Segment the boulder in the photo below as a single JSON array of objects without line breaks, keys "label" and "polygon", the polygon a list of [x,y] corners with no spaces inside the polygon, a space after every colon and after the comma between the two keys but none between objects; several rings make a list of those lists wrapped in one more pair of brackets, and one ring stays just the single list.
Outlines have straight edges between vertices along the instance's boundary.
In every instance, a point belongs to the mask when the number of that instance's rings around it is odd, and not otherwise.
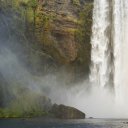
[{"label": "boulder", "polygon": [[53,113],[53,114],[56,118],[63,119],[85,119],[86,116],[85,113],[84,113],[77,109],[73,107],[63,105],[59,105],[55,104],[52,106],[51,113]]}]

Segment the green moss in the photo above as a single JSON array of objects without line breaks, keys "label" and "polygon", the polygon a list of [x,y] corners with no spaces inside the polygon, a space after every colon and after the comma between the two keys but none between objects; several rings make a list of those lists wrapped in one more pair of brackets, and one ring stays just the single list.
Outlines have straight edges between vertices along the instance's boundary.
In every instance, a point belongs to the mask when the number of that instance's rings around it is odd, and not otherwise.
[{"label": "green moss", "polygon": [[86,3],[84,8],[80,13],[80,18],[79,18],[77,31],[75,32],[75,36],[76,42],[79,42],[77,43],[78,53],[77,60],[75,61],[74,65],[76,68],[77,66],[76,71],[79,76],[77,76],[77,78],[81,78],[86,75],[86,72],[88,75],[89,71],[90,60],[91,56],[90,58],[91,52],[91,44],[90,44],[92,25],[92,15],[93,5],[92,3],[88,3],[87,5]]},{"label": "green moss", "polygon": [[72,4],[78,6],[80,6],[80,1],[78,0],[72,0]]},{"label": "green moss", "polygon": [[70,34],[73,34],[73,36],[76,31],[77,33],[77,29],[75,28],[70,28],[66,29],[66,32]]}]

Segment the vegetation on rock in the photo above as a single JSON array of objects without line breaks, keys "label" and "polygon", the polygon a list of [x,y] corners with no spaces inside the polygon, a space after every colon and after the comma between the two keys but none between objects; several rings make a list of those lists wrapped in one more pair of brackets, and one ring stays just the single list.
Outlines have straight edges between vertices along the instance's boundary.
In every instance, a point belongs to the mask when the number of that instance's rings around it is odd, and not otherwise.
[{"label": "vegetation on rock", "polygon": [[90,60],[91,56],[90,57],[91,49],[91,43],[90,45],[91,34],[92,18],[92,14],[93,4],[91,3],[89,3],[85,5],[83,10],[80,13],[80,18],[78,28],[75,34],[76,39],[78,43],[77,45],[78,51],[78,55],[76,61],[77,66],[79,66],[82,68],[78,68],[78,74],[82,76],[87,73],[88,75],[89,71]]},{"label": "vegetation on rock", "polygon": [[[90,42],[92,19],[92,10],[93,6],[92,1],[86,0],[72,0],[68,1],[56,2],[56,0],[42,0],[8,0],[4,1],[0,0],[0,14],[8,16],[9,20],[0,21],[0,23],[4,22],[5,26],[9,26],[7,35],[10,41],[8,44],[11,49],[16,53],[28,68],[30,72],[36,76],[40,76],[51,73],[63,70],[68,72],[68,75],[66,73],[66,77],[68,76],[66,83],[72,83],[81,80],[83,77],[85,80],[87,74],[89,73],[90,55],[90,48],[91,50]],[[8,84],[3,79],[1,73],[0,76],[0,117],[26,117],[41,116],[51,114],[49,111],[51,105],[51,101],[46,97],[42,95],[34,95],[35,97],[31,98],[32,93],[26,95],[24,89],[27,90],[25,87],[16,89],[21,91],[16,93],[23,93],[18,97],[13,96],[15,95],[10,95],[7,89],[2,87]],[[17,87],[20,83],[13,81],[13,85]],[[8,99],[4,96],[3,92],[8,94],[10,99]],[[7,104],[3,104],[3,100],[6,99]],[[14,40],[14,35],[18,36]],[[28,103],[24,101],[31,101]],[[13,41],[17,39],[17,42]],[[12,100],[13,102],[7,102]],[[36,100],[39,103],[35,103]]]}]

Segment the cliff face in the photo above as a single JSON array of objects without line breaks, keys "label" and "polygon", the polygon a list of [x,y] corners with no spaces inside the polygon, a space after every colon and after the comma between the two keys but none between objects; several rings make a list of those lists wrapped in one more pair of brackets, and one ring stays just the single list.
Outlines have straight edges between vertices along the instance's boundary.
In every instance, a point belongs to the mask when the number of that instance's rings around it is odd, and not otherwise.
[{"label": "cliff face", "polygon": [[[92,4],[92,0],[43,0],[39,0],[38,3],[38,7],[36,13],[35,23],[34,30],[36,41],[38,41],[41,46],[42,50],[47,54],[51,56],[55,61],[61,65],[65,65],[69,67],[72,71],[73,73],[76,72],[76,74],[81,72],[82,74],[81,75],[85,74],[89,71],[90,57],[90,38],[91,32]],[[29,31],[26,33],[32,34],[30,29],[26,30]]]},{"label": "cliff face", "polygon": [[[22,116],[22,112],[26,114],[26,110],[21,112],[21,104],[25,105],[24,103],[24,98],[27,94],[29,99],[25,98],[28,102],[32,98],[31,105],[35,108],[40,106],[35,106],[35,100],[40,104],[45,102],[51,104],[49,99],[45,101],[45,96],[41,95],[42,100],[36,100],[40,99],[40,95],[36,95],[33,97],[31,97],[32,93],[27,93],[27,88],[19,88],[19,85],[24,85],[24,79],[21,83],[24,70],[27,70],[28,74],[30,73],[30,77],[35,80],[36,81],[38,77],[37,75],[44,75],[49,73],[59,71],[59,79],[63,87],[63,83],[61,77],[65,78],[64,83],[66,80],[66,85],[69,85],[68,82],[76,82],[77,78],[81,80],[81,78],[85,79],[85,75],[89,72],[90,56],[90,41],[92,17],[92,3],[88,0],[21,0],[13,0],[7,1],[0,1],[0,18],[1,16],[0,25],[0,38],[1,36],[0,45],[0,53],[2,50],[2,46],[12,51],[7,54],[7,58],[12,58],[12,60],[6,62],[6,64],[12,65],[16,64],[19,70],[15,72],[15,68],[9,71],[14,74],[8,77],[3,75],[5,70],[1,66],[2,72],[0,72],[0,107],[8,106],[9,101],[14,98],[13,109],[14,111],[16,106],[18,110],[18,116]],[[59,115],[63,109],[66,113],[65,118],[76,118],[76,116],[82,116],[83,119],[85,115],[83,113],[79,115],[79,111],[69,107],[65,108],[65,106],[61,106],[58,108],[60,111]],[[14,96],[9,93],[13,92],[9,87],[9,89],[3,86],[8,85],[13,85],[12,89],[16,88],[17,91],[14,91],[19,98],[18,99]],[[6,109],[4,113],[0,112],[1,116],[4,116],[9,113],[15,117],[15,113],[10,113]],[[19,78],[17,74],[18,71],[21,72],[20,81],[16,78]],[[4,54],[1,53],[2,59],[5,58],[6,53],[6,49]],[[16,105],[17,101],[21,101],[23,98],[23,103]],[[30,114],[35,115],[35,112],[30,110]],[[8,69],[6,65],[4,64],[5,69]],[[29,79],[29,75],[24,78]],[[19,97],[19,92],[21,92],[21,97]],[[18,61],[13,61],[13,57],[15,59]],[[14,55],[9,53],[14,53],[15,56],[11,56]],[[11,82],[7,80],[11,78]],[[3,103],[7,100],[7,104]],[[31,81],[31,78],[28,80],[26,81]],[[69,73],[65,73],[66,70]],[[71,116],[73,112],[73,117]],[[28,107],[30,104],[27,104]],[[3,66],[3,62],[1,65]],[[26,106],[23,107],[26,108]]]},{"label": "cliff face", "polygon": [[[19,29],[27,39],[29,42],[28,44],[22,43],[25,48],[25,52],[26,56],[24,57],[28,62],[29,67],[34,67],[37,72],[44,72],[42,64],[50,66],[47,67],[65,67],[69,73],[73,76],[73,81],[77,78],[85,78],[85,75],[89,73],[90,55],[90,41],[92,18],[92,6],[93,8],[92,0],[22,0],[24,1],[16,0],[11,0],[11,2],[3,1],[2,0],[1,7],[8,5],[6,8],[12,8],[16,11],[15,15],[18,26],[19,25]],[[38,58],[36,54],[39,54]]]},{"label": "cliff face", "polygon": [[[39,7],[37,12],[39,15],[38,19],[37,17],[36,31],[36,36],[40,43],[45,46],[43,48],[50,54],[55,58],[56,58],[58,62],[63,63],[69,63],[75,60],[77,56],[77,50],[75,36],[75,32],[77,31],[78,21],[78,14],[80,9],[80,5],[72,5],[74,4],[70,1],[72,0],[59,0],[61,1],[53,0],[44,0],[42,3],[40,0],[39,5]],[[41,29],[42,23],[43,22],[45,22],[43,27]],[[43,15],[45,17],[45,19],[41,19]],[[46,50],[49,49],[48,51]]]}]

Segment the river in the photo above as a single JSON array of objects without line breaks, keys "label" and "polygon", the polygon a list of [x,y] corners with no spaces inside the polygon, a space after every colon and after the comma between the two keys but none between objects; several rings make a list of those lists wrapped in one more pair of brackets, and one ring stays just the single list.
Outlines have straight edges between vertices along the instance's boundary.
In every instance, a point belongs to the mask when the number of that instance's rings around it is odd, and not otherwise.
[{"label": "river", "polygon": [[0,128],[128,128],[128,119],[93,119],[77,120],[65,120],[49,119],[35,118],[33,119],[0,119]]}]

